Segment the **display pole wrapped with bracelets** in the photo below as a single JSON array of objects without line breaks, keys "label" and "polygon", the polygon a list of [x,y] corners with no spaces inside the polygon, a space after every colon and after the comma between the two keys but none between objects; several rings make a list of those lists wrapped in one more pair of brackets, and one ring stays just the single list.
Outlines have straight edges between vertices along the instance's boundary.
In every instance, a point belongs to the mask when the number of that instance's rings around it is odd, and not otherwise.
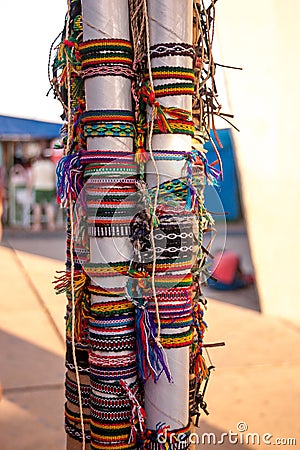
[{"label": "display pole wrapped with bracelets", "polygon": [[214,222],[205,208],[203,192],[206,183],[216,184],[221,172],[221,162],[217,154],[218,167],[208,165],[203,145],[210,137],[210,130],[214,128],[213,115],[220,112],[215,93],[213,58],[211,54],[214,17],[214,1],[207,8],[200,1],[186,0],[184,9],[180,0],[133,0],[126,1],[112,0],[69,0],[65,24],[52,65],[51,85],[63,108],[62,140],[66,154],[57,165],[57,201],[67,210],[66,271],[56,277],[55,286],[58,293],[65,292],[67,297],[66,330],[65,426],[68,450],[85,449],[185,449],[190,447],[191,424],[206,407],[202,394],[210,373],[203,356],[203,339],[206,326],[203,315],[206,302],[201,291],[207,250],[203,245],[203,232]]}]

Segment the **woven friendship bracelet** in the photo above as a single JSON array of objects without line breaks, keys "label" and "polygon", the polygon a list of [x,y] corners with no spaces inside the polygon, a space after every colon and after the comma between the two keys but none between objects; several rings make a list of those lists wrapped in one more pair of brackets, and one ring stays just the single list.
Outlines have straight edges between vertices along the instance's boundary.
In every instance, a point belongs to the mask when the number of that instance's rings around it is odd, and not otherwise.
[{"label": "woven friendship bracelet", "polygon": [[[89,370],[88,356],[88,352],[85,350],[80,349],[76,344],[76,358],[77,364],[79,368],[79,370],[83,375],[84,373],[88,374]],[[72,343],[68,341],[66,343],[66,367],[70,369],[73,373],[74,369],[74,363],[73,358]]]},{"label": "woven friendship bracelet", "polygon": [[97,412],[103,411],[107,412],[110,408],[115,414],[116,409],[122,412],[131,411],[131,405],[132,407],[131,401],[128,396],[116,397],[108,397],[101,394],[97,392],[92,392],[91,396],[91,400],[94,405],[94,411],[99,411]]},{"label": "woven friendship bracelet", "polygon": [[113,62],[108,63],[106,60],[105,65],[100,63],[96,63],[90,60],[87,67],[81,70],[81,75],[83,79],[92,78],[96,76],[120,76],[131,79],[134,78],[134,72],[131,67],[131,62],[125,65],[125,63],[121,64]]},{"label": "woven friendship bracelet", "polygon": [[[91,235],[98,235],[101,237],[99,230],[107,227],[108,231],[108,235],[117,237],[122,236],[119,233],[123,227],[124,233],[129,229],[125,227],[129,227],[132,219],[132,216],[129,214],[126,218],[126,216],[118,218],[114,216],[113,220],[110,218],[104,218],[94,216],[92,217],[88,217],[88,228],[90,231],[90,226],[98,230],[92,230]],[[126,235],[128,234],[123,234]]]},{"label": "woven friendship bracelet", "polygon": [[[160,313],[164,318],[168,317],[172,318],[173,313],[178,317],[186,316],[192,314],[194,310],[193,311],[193,306],[192,295],[178,299],[159,299],[158,302]],[[148,303],[148,308],[149,312],[155,312],[155,303],[152,298]]]},{"label": "woven friendship bracelet", "polygon": [[191,443],[190,440],[191,424],[189,423],[188,425],[180,429],[173,430],[169,431],[169,426],[162,424],[158,424],[157,429],[155,430],[146,430],[146,440],[145,444],[147,449],[152,450],[162,450],[162,446],[171,450],[185,450],[189,448]]},{"label": "woven friendship bracelet", "polygon": [[124,177],[124,175],[132,176],[137,174],[138,169],[136,164],[132,160],[131,164],[125,164],[124,162],[115,160],[113,163],[107,164],[95,163],[89,164],[85,167],[84,176],[85,178],[97,175],[101,175],[102,177],[107,176],[111,177],[113,176],[118,177],[116,176]]},{"label": "woven friendship bracelet", "polygon": [[89,284],[88,287],[89,292],[94,295],[104,296],[109,297],[123,297],[125,294],[125,288],[123,287],[114,287],[106,288],[96,285]]},{"label": "woven friendship bracelet", "polygon": [[119,161],[125,163],[132,162],[134,159],[134,154],[128,151],[106,150],[90,150],[86,151],[80,151],[80,162],[82,165],[86,165],[90,163],[95,163],[108,164],[113,162],[117,162]]},{"label": "woven friendship bracelet", "polygon": [[115,136],[134,137],[135,131],[133,111],[127,110],[89,110],[82,113],[80,120],[83,127],[83,133],[85,137],[106,136]]},{"label": "woven friendship bracelet", "polygon": [[[136,352],[128,352],[125,354],[116,354],[107,356],[107,355],[100,353],[91,353],[90,356],[94,361],[98,361],[96,365],[100,366],[104,368],[116,369],[124,367],[136,363]],[[123,395],[123,397],[127,398],[123,390],[119,392]]]},{"label": "woven friendship bracelet", "polygon": [[[122,352],[126,350],[135,350],[135,336],[134,329],[128,336],[124,336],[106,337],[100,335],[94,332],[94,330],[90,329],[90,345],[93,350],[98,350],[102,352]],[[90,370],[93,371],[93,367],[91,364]]]},{"label": "woven friendship bracelet", "polygon": [[129,123],[125,124],[102,123],[104,124],[84,125],[84,137],[88,138],[89,137],[101,137],[106,136],[125,137],[129,137],[133,138],[135,135],[135,131],[134,124]]},{"label": "woven friendship bracelet", "polygon": [[[80,117],[81,122],[83,125],[104,122],[127,122],[134,123],[134,116],[131,110],[89,110],[82,113]],[[87,152],[84,154],[88,157],[89,153]],[[101,156],[100,151],[97,156]]]},{"label": "woven friendship bracelet", "polygon": [[168,149],[164,150],[152,149],[152,152],[155,160],[175,160],[177,161],[186,159],[187,155],[187,152],[175,150],[170,150]]},{"label": "woven friendship bracelet", "polygon": [[82,54],[82,68],[85,69],[96,65],[107,64],[125,64],[131,67],[132,63],[132,58],[128,52],[121,51],[119,52],[114,51],[108,52],[99,51],[94,54]]},{"label": "woven friendship bracelet", "polygon": [[133,54],[131,42],[125,40],[109,39],[102,39],[100,40],[91,40],[83,42],[79,46],[79,51],[80,53],[82,66],[81,75],[83,79],[93,77],[99,75],[104,76],[108,75],[113,76],[122,76],[126,78],[134,78],[134,73],[132,69]]},{"label": "woven friendship bracelet", "polygon": [[161,333],[161,344],[162,344],[164,348],[179,348],[191,345],[193,341],[194,330],[191,327],[188,331],[184,331],[176,333],[169,334]]},{"label": "woven friendship bracelet", "polygon": [[88,179],[86,182],[86,187],[91,186],[95,184],[98,185],[98,184],[102,187],[100,188],[110,189],[110,187],[117,187],[121,188],[136,185],[136,178],[131,177],[119,178],[110,178],[95,177]]},{"label": "woven friendship bracelet", "polygon": [[128,200],[135,199],[135,202],[137,202],[136,197],[136,191],[134,188],[114,189],[113,187],[109,190],[101,188],[102,187],[98,188],[95,186],[87,188],[87,193],[90,199],[100,198],[99,203],[103,198],[103,201],[112,203],[116,204],[124,200]]},{"label": "woven friendship bracelet", "polygon": [[[68,421],[73,423],[76,424],[80,424],[80,413],[78,412],[72,411],[66,404],[65,406],[65,416]],[[90,420],[90,414],[84,412],[83,417],[84,424],[88,424]]]},{"label": "woven friendship bracelet", "polygon": [[100,203],[99,205],[95,205],[89,201],[88,206],[88,215],[90,216],[104,218],[121,218],[131,216],[135,210],[136,204],[127,202],[127,204],[123,204],[122,202],[117,205],[111,206],[107,206]]},{"label": "woven friendship bracelet", "polygon": [[92,53],[93,55],[97,51],[119,51],[128,53],[133,54],[132,44],[129,40],[121,39],[89,39],[91,40],[86,40],[79,44],[79,50],[81,55]]},{"label": "woven friendship bracelet", "polygon": [[[108,383],[102,382],[97,379],[93,379],[91,376],[91,389],[108,395],[115,395],[119,396],[124,395],[124,390],[120,385],[119,383]],[[139,386],[138,381],[128,385],[131,391],[135,393],[139,390]]]},{"label": "woven friendship bracelet", "polygon": [[128,271],[129,265],[129,261],[120,261],[120,262],[98,263],[94,263],[88,262],[85,266],[84,268],[87,275],[91,277],[96,276],[100,277],[101,276],[109,276],[126,275]]},{"label": "woven friendship bracelet", "polygon": [[131,425],[130,423],[120,424],[120,423],[115,425],[111,424],[104,424],[96,418],[91,418],[91,432],[93,440],[93,450],[108,450],[112,448],[112,447],[117,450],[123,450],[136,448],[136,441],[130,442]]},{"label": "woven friendship bracelet", "polygon": [[[191,292],[191,288],[182,287],[180,288],[171,288],[167,290],[164,290],[158,293],[157,298],[157,302],[161,303],[165,301],[186,301],[188,297],[189,297]],[[143,298],[150,303],[154,301],[154,299],[152,295],[143,295]]]},{"label": "woven friendship bracelet", "polygon": [[[170,130],[169,132],[175,134],[182,134],[189,135],[193,137],[194,135],[194,124],[192,120],[174,119],[168,118],[167,122]],[[156,118],[154,122],[153,133],[156,134],[160,134],[164,133],[168,134],[167,130],[162,131],[160,126]]]},{"label": "woven friendship bracelet", "polygon": [[[123,380],[132,378],[137,376],[137,368],[136,363],[127,366],[116,369],[112,368],[104,368],[100,366],[96,366],[95,364],[91,365],[90,370],[90,374],[91,380],[93,379],[102,382],[114,382],[118,380]],[[119,343],[119,345],[116,344],[111,350],[110,348],[103,350],[109,352],[118,352],[116,351],[122,352],[129,349],[126,347],[127,341],[125,344]],[[136,349],[133,344],[129,350]]]},{"label": "woven friendship bracelet", "polygon": [[195,56],[195,51],[193,45],[192,45],[188,43],[175,43],[169,42],[171,43],[161,43],[154,45],[153,44],[150,48],[150,54],[152,59],[155,58],[159,57],[174,56],[184,56],[194,58]]},{"label": "woven friendship bracelet", "polygon": [[116,300],[110,299],[109,303],[108,301],[93,303],[90,308],[90,315],[95,318],[98,316],[113,315],[117,315],[135,311],[134,310],[134,306],[131,301],[126,298],[122,298],[124,299]]},{"label": "woven friendship bracelet", "polygon": [[113,223],[103,224],[105,223],[99,224],[93,224],[93,226],[89,226],[88,229],[88,235],[91,237],[126,237],[130,236],[130,222],[126,223]]},{"label": "woven friendship bracelet", "polygon": [[[77,441],[81,442],[83,441],[83,437],[82,432],[80,425],[79,426],[78,428],[73,424],[66,418],[65,419],[65,430],[68,435],[73,439],[77,440]],[[85,441],[86,443],[90,443],[91,439],[91,436],[89,430],[85,430]]]},{"label": "woven friendship bracelet", "polygon": [[[70,378],[67,373],[65,383],[65,395],[67,400],[71,403],[77,406],[79,406],[79,401],[78,386],[76,382],[70,379]],[[89,401],[91,389],[90,384],[86,385],[80,383],[82,407],[87,408],[89,407]]]},{"label": "woven friendship bracelet", "polygon": [[[193,245],[186,246],[184,245],[179,248],[175,246],[170,247],[166,248],[156,246],[156,254],[157,254],[159,258],[179,258],[177,257],[189,259],[191,258],[191,253],[193,250]],[[153,252],[151,249],[148,251],[143,252],[142,256],[144,260],[148,261],[152,261],[153,259]]]},{"label": "woven friendship bracelet", "polygon": [[183,95],[193,95],[194,91],[194,84],[191,82],[182,82],[180,83],[171,83],[160,85],[156,85],[154,86],[155,96],[157,98],[168,96]]},{"label": "woven friendship bracelet", "polygon": [[103,336],[108,336],[108,335],[117,333],[121,335],[122,334],[133,329],[135,324],[134,320],[134,316],[131,314],[122,315],[117,317],[113,317],[93,318],[93,328],[99,332],[103,333]]},{"label": "woven friendship bracelet", "polygon": [[[151,70],[152,78],[153,80],[170,79],[184,80],[192,82],[194,82],[195,75],[194,74],[194,69],[186,68],[187,67],[169,66],[160,66],[158,67],[152,67]],[[149,79],[149,74],[147,73],[144,80],[148,81]]]}]

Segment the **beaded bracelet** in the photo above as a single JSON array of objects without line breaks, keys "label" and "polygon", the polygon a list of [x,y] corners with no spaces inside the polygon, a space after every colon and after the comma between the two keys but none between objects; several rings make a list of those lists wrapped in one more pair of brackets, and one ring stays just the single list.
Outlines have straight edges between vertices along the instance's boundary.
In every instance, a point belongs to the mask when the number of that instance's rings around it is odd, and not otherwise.
[{"label": "beaded bracelet", "polygon": [[150,46],[150,55],[152,59],[157,57],[176,56],[185,56],[193,58],[195,57],[195,51],[193,45],[186,43],[181,43],[171,42],[169,43],[161,43],[154,45]]},{"label": "beaded bracelet", "polygon": [[[187,81],[194,82],[195,75],[194,74],[194,70],[189,68],[184,67],[172,66],[160,66],[158,67],[152,67],[151,70],[152,79],[154,80],[169,79],[186,80]],[[149,79],[149,74],[148,72],[145,76],[145,80],[148,81]]]}]

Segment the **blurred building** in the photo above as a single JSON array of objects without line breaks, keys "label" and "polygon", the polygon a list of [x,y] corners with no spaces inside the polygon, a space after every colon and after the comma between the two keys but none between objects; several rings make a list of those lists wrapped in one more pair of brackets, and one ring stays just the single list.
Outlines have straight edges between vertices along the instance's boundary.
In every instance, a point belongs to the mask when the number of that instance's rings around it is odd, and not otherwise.
[{"label": "blurred building", "polygon": [[42,149],[54,147],[52,142],[60,138],[60,134],[61,124],[8,116],[0,115],[0,177],[3,207],[3,222],[12,225],[22,226],[26,228],[30,226],[30,209],[31,201],[27,186],[28,171],[30,170],[30,166],[40,153]]}]

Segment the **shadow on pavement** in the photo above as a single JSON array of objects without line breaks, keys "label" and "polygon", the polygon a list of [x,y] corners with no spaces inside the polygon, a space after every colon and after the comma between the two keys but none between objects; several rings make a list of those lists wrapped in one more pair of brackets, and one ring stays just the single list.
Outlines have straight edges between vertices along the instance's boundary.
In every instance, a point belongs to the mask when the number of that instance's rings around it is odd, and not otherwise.
[{"label": "shadow on pavement", "polygon": [[41,450],[58,450],[64,448],[63,410],[64,400],[64,388],[63,383],[65,370],[63,357],[23,339],[4,331],[0,331],[0,345],[1,349],[0,360],[1,371],[0,376],[3,392],[3,396],[0,403],[0,444],[1,450],[9,450],[15,448],[22,450],[33,448]]},{"label": "shadow on pavement", "polygon": [[4,229],[1,244],[7,247],[33,254],[63,261],[65,260],[65,237],[66,235],[64,230],[50,231],[33,232],[21,229],[8,228]]}]

